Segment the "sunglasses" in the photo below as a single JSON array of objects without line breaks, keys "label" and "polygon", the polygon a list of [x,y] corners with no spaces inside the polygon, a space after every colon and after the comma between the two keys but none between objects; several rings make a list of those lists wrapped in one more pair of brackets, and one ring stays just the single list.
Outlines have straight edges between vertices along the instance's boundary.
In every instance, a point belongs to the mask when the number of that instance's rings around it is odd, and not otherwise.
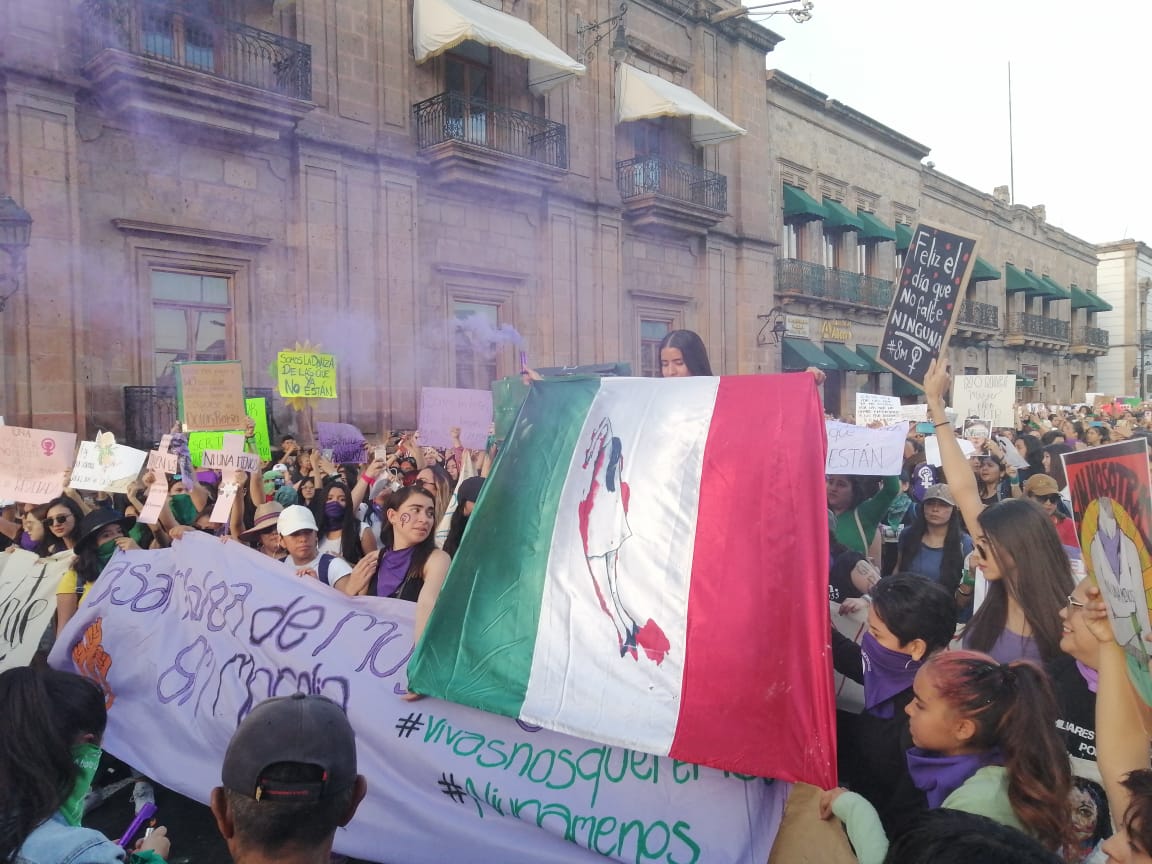
[{"label": "sunglasses", "polygon": [[1072,595],[1068,595],[1066,599],[1066,607],[1070,613],[1075,608],[1084,608],[1086,604],[1075,600]]},{"label": "sunglasses", "polygon": [[983,544],[976,542],[974,545],[974,549],[981,559],[986,560],[991,560],[988,550]]},{"label": "sunglasses", "polygon": [[63,525],[73,518],[71,514],[61,514],[63,515],[50,516],[46,516],[44,520],[43,519],[45,525]]},{"label": "sunglasses", "polygon": [[1052,494],[1044,495],[1036,495],[1030,496],[1035,500],[1045,502],[1051,504],[1059,504],[1061,497],[1057,492]]}]

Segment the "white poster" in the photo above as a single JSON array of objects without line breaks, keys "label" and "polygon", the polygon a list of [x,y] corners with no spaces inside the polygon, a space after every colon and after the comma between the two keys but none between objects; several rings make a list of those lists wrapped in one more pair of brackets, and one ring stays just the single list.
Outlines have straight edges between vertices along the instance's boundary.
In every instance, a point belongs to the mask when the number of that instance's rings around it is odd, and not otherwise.
[{"label": "white poster", "polygon": [[67,551],[43,560],[30,551],[17,550],[0,554],[0,671],[29,665],[42,637],[56,611],[55,595],[58,584],[74,557],[74,552]]},{"label": "white poster", "polygon": [[1016,379],[1014,375],[961,375],[954,378],[952,390],[952,402],[958,418],[963,419],[975,417],[987,420],[996,428],[1015,428],[1014,404]]},{"label": "white poster", "polygon": [[128,487],[138,476],[148,456],[147,452],[116,443],[114,435],[108,431],[98,434],[93,442],[81,442],[69,484],[73,489],[117,493],[126,492]]},{"label": "white poster", "polygon": [[[937,467],[942,467],[942,463],[938,438],[934,435],[926,437],[924,441],[925,455],[925,461],[930,465]],[[976,453],[976,448],[971,442],[963,438],[956,438],[964,457],[970,457]]]},{"label": "white poster", "polygon": [[856,402],[855,421],[858,426],[868,426],[877,423],[881,426],[892,426],[901,420],[901,406],[899,397],[879,394],[858,393],[856,395]]},{"label": "white poster", "polygon": [[907,425],[902,422],[895,425],[876,429],[847,424],[837,421],[826,421],[827,443],[826,473],[871,476],[896,476],[901,474],[904,445],[907,438]]},{"label": "white poster", "polygon": [[790,784],[745,777],[568,736],[435,699],[404,701],[415,605],[394,599],[348,597],[243,546],[191,532],[167,550],[117,553],[58,640],[50,658],[53,667],[84,673],[102,686],[110,706],[104,748],[167,787],[202,802],[220,781],[220,764],[233,731],[252,706],[269,697],[301,691],[326,695],[343,706],[357,732],[359,771],[367,777],[368,795],[348,829],[336,832],[336,851],[361,858],[419,864],[451,861],[538,864],[662,861],[762,864],[767,860]]}]

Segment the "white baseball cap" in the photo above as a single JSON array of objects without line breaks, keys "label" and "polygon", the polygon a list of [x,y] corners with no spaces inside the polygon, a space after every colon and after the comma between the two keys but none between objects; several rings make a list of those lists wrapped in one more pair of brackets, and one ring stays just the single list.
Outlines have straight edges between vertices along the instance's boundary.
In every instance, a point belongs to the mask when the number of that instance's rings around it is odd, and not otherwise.
[{"label": "white baseball cap", "polygon": [[318,531],[318,527],[313,514],[307,507],[300,505],[291,505],[283,510],[277,519],[277,529],[279,534],[286,536],[302,530]]}]

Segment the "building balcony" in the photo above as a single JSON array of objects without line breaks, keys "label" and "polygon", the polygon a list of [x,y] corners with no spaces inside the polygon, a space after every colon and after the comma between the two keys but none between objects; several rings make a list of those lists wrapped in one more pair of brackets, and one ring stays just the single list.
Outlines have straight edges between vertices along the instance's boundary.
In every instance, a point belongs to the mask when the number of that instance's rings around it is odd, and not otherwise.
[{"label": "building balcony", "polygon": [[[179,418],[175,386],[127,386],[123,387],[124,411],[124,436],[121,442],[135,448],[145,450],[153,449],[163,434],[168,433]],[[244,392],[245,398],[264,398],[268,406],[269,433],[271,438],[278,431],[271,410],[274,391],[270,388],[245,387]]]},{"label": "building balcony", "polygon": [[970,300],[963,300],[954,331],[954,338],[975,342],[988,341],[999,332],[999,310],[996,305]]},{"label": "building balcony", "polygon": [[1029,346],[1044,349],[1067,351],[1071,334],[1071,326],[1069,322],[1026,313],[1020,313],[1009,316],[1005,344],[1011,346]]},{"label": "building balcony", "polygon": [[1109,331],[1095,327],[1085,326],[1076,329],[1071,340],[1070,353],[1075,355],[1102,356],[1108,353],[1109,347]]},{"label": "building balcony", "polygon": [[460,93],[444,93],[412,106],[417,142],[435,178],[441,182],[485,187],[492,190],[539,194],[566,175],[568,166],[567,131],[563,124]]},{"label": "building balcony", "polygon": [[127,115],[154,122],[157,117],[180,123],[190,122],[232,135],[273,140],[291,131],[299,120],[311,110],[311,46],[234,21],[200,18],[185,11],[181,0],[85,0],[81,8],[81,44],[83,69],[104,109],[115,115]]},{"label": "building balcony", "polygon": [[856,273],[828,268],[817,264],[796,259],[778,259],[777,264],[777,295],[783,303],[791,299],[809,300],[830,305],[845,306],[873,311],[886,311],[891,305],[893,294],[893,285],[891,281]]},{"label": "building balcony", "polygon": [[623,203],[624,214],[636,227],[649,228],[680,234],[703,234],[727,216],[727,178],[723,175],[689,164],[653,157],[638,157],[616,163],[617,184]]}]

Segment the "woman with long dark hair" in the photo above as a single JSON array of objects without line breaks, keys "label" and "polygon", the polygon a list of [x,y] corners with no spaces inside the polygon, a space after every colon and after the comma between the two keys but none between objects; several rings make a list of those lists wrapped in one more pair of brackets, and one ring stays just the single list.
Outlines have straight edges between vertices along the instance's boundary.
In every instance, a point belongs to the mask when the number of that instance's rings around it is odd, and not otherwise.
[{"label": "woman with long dark hair", "polygon": [[76,556],[71,567],[62,578],[57,588],[57,633],[59,633],[75,614],[81,601],[118,549],[127,551],[141,548],[127,535],[136,521],[114,511],[101,508],[86,515],[81,522],[75,546]]},{"label": "woman with long dark hair", "polygon": [[971,468],[960,449],[950,422],[945,417],[944,394],[950,387],[951,377],[944,362],[931,363],[924,382],[930,416],[936,428],[946,478],[974,543],[974,563],[981,568],[988,587],[984,601],[963,632],[964,647],[988,653],[1002,663],[1022,658],[1043,662],[1059,657],[1061,631],[1059,615],[1074,587],[1070,564],[1056,531],[1046,513],[1037,504],[1026,499],[1011,499],[986,507],[981,500]]},{"label": "woman with long dark hair", "polygon": [[450,563],[449,556],[435,547],[433,532],[435,524],[435,500],[421,485],[402,488],[391,495],[387,502],[380,535],[380,549],[375,569],[357,567],[347,578],[336,584],[339,589],[352,596],[364,595],[396,598],[416,602],[415,639],[419,639],[440,591]]},{"label": "woman with long dark hair", "polygon": [[[80,826],[84,800],[100,761],[101,743],[107,720],[104,692],[88,679],[69,673],[20,667],[0,673],[0,705],[4,705],[0,728],[0,862],[83,862],[87,864],[111,864],[125,859],[124,850],[98,832]],[[164,828],[157,828],[140,843],[139,860],[164,860],[170,845]]]},{"label": "woman with long dark hair", "polygon": [[355,565],[368,553],[377,549],[376,539],[371,530],[356,518],[355,508],[349,505],[348,487],[340,480],[330,480],[314,495],[311,507],[318,527],[318,549],[320,553],[335,555],[344,559],[348,564]]},{"label": "woman with long dark hair", "polygon": [[45,523],[48,533],[45,539],[44,552],[49,555],[75,548],[78,539],[81,522],[85,515],[81,507],[69,497],[61,496],[47,503]]},{"label": "woman with long dark hair", "polygon": [[454,556],[459,547],[469,518],[473,510],[481,489],[485,481],[483,477],[472,477],[461,481],[456,492],[456,508],[452,515],[449,526],[448,533],[443,545],[443,550],[450,556]]},{"label": "woman with long dark hair", "polygon": [[938,583],[954,596],[960,587],[965,558],[973,549],[972,540],[963,532],[960,515],[949,487],[945,484],[936,484],[926,488],[923,500],[912,523],[902,531],[899,539],[896,572],[914,573]]},{"label": "woman with long dark hair", "polygon": [[666,334],[659,344],[658,355],[660,362],[661,377],[713,376],[706,348],[700,336],[692,330],[673,330]]}]

